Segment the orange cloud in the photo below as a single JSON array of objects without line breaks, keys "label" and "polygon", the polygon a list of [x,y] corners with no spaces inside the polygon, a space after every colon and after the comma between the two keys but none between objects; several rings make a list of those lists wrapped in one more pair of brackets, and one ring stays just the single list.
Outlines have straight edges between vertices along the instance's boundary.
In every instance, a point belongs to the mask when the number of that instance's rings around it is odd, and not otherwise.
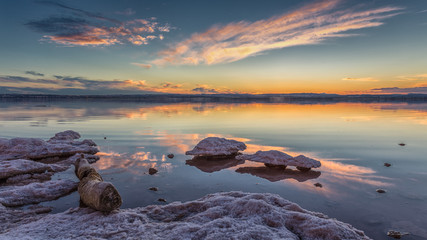
[{"label": "orange cloud", "polygon": [[360,78],[353,78],[348,77],[341,79],[344,81],[350,81],[365,82],[376,82],[379,80],[370,77]]},{"label": "orange cloud", "polygon": [[289,13],[254,22],[241,21],[223,26],[215,26],[202,33],[193,34],[190,38],[176,44],[169,49],[159,52],[159,58],[151,62],[157,65],[180,65],[184,64],[189,65],[226,63],[240,60],[260,53],[269,50],[301,45],[317,44],[328,38],[353,36],[344,32],[351,30],[379,26],[383,24],[380,20],[396,15],[395,11],[402,9],[395,7],[385,7],[372,10],[359,11],[349,10],[333,10],[339,8],[339,0],[332,0],[313,3]]},{"label": "orange cloud", "polygon": [[130,63],[133,65],[147,69],[149,69],[153,66],[150,64],[136,63],[132,62],[134,63]]}]

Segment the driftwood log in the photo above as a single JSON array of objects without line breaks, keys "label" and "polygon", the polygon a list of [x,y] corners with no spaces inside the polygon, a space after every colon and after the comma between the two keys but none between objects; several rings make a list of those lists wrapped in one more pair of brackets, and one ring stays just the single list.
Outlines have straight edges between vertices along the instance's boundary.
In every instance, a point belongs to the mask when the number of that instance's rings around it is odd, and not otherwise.
[{"label": "driftwood log", "polygon": [[90,165],[86,159],[82,158],[76,162],[76,169],[75,173],[80,180],[78,187],[78,192],[80,196],[81,202],[85,205],[96,210],[105,212],[109,212],[113,210],[117,209],[122,205],[122,200],[120,195],[117,190],[112,183],[104,182],[100,174]]}]

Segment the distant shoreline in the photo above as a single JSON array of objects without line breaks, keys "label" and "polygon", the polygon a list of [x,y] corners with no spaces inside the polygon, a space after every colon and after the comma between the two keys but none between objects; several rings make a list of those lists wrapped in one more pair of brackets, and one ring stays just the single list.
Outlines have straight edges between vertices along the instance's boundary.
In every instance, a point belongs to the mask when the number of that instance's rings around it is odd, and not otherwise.
[{"label": "distant shoreline", "polygon": [[299,94],[262,94],[258,95],[246,94],[202,94],[198,95],[182,94],[152,94],[130,95],[59,95],[37,94],[0,94],[0,102],[20,102],[35,101],[39,102],[60,101],[101,101],[124,102],[166,103],[183,103],[187,102],[192,103],[283,103],[304,102],[308,103],[325,102],[359,102],[364,103],[387,102],[397,102],[420,103],[427,102],[427,94],[403,94],[381,95],[371,95],[367,94],[359,95],[318,94],[308,93],[303,93]]}]

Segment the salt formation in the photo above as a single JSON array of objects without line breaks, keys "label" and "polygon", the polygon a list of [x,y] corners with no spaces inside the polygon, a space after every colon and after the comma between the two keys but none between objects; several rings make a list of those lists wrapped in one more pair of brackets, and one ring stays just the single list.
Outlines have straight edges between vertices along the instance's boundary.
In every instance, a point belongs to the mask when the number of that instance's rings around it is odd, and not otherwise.
[{"label": "salt formation", "polygon": [[19,206],[53,200],[63,196],[76,190],[78,183],[71,180],[52,180],[47,182],[39,183],[37,182],[22,186],[10,186],[2,187],[0,194],[0,203],[6,206]]},{"label": "salt formation", "polygon": [[48,141],[45,141],[41,139],[33,138],[15,138],[8,140],[9,139],[0,138],[0,160],[21,159],[28,159],[35,160],[58,157],[68,157],[78,153],[85,153],[94,154],[99,151],[95,143],[91,140],[75,141],[75,139],[81,138],[79,133],[69,130],[64,132],[58,133]]},{"label": "salt formation", "polygon": [[293,157],[285,153],[275,150],[268,151],[259,151],[254,154],[250,155],[246,154],[242,155],[236,157],[236,159],[246,160],[264,163],[267,167],[274,167],[281,166],[279,167],[295,166],[298,170],[303,171],[307,171],[313,168],[317,168],[321,166],[321,163],[318,161],[307,157],[303,155],[300,155],[296,157]]},{"label": "salt formation", "polygon": [[47,164],[42,163],[29,160],[21,159],[16,159],[18,160],[14,160],[0,161],[0,180],[16,176],[16,175],[20,175],[32,173],[43,173],[46,171],[52,171],[52,168]]},{"label": "salt formation", "polygon": [[124,209],[108,215],[86,208],[71,209],[62,213],[48,215],[36,221],[15,227],[0,235],[4,239],[24,239],[30,237],[34,239],[169,239],[322,239],[369,239],[363,232],[354,228],[350,225],[328,217],[322,214],[305,210],[296,204],[286,200],[274,194],[262,193],[225,192],[208,195],[198,200],[183,203],[177,202],[166,205],[155,205],[131,209]]},{"label": "salt formation", "polygon": [[194,148],[194,149],[185,153],[187,155],[191,155],[209,157],[222,157],[239,154],[237,153],[246,149],[246,145],[242,142],[216,137],[209,137],[200,141]]},{"label": "salt formation", "polygon": [[[7,208],[0,204],[0,234],[20,225],[32,222],[38,220],[44,216],[53,209],[49,207],[35,205],[26,210],[12,209]],[[0,238],[3,239],[1,235]]]}]

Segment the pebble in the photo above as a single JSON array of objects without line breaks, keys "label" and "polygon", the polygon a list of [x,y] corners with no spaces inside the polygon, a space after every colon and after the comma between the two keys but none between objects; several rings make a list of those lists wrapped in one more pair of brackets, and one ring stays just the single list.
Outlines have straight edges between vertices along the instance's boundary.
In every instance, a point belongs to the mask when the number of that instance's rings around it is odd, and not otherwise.
[{"label": "pebble", "polygon": [[400,143],[397,145],[401,146],[405,146],[407,144],[403,143]]},{"label": "pebble", "polygon": [[158,172],[158,170],[154,168],[149,168],[149,174],[152,175]]},{"label": "pebble", "polygon": [[385,168],[386,167],[390,167],[392,165],[389,163],[384,163]]},{"label": "pebble", "polygon": [[408,235],[408,233],[402,233],[397,231],[391,230],[387,232],[387,236],[397,239],[399,239],[404,235]]},{"label": "pebble", "polygon": [[321,188],[324,186],[320,183],[315,183],[314,186]]},{"label": "pebble", "polygon": [[158,201],[161,202],[167,202],[165,199],[161,198],[159,198]]},{"label": "pebble", "polygon": [[154,191],[158,191],[158,188],[156,187],[150,187],[149,190]]},{"label": "pebble", "polygon": [[376,192],[381,193],[386,193],[386,191],[382,189],[377,189]]},{"label": "pebble", "polygon": [[168,154],[167,157],[171,159],[174,157],[174,154]]}]

